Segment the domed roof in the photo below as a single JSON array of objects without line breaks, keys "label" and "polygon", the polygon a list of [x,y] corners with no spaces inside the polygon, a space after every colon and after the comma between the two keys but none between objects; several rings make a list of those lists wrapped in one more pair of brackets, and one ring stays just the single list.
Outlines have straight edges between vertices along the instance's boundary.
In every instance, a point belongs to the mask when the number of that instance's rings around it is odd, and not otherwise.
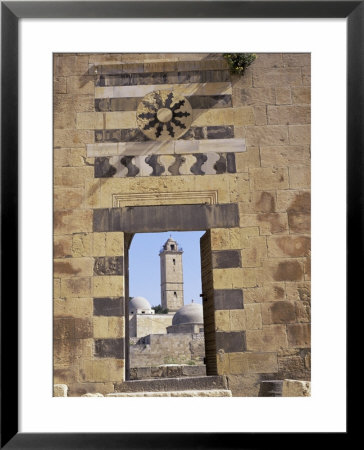
[{"label": "domed roof", "polygon": [[188,323],[203,323],[203,308],[201,304],[195,303],[190,304],[186,305],[179,309],[175,314],[172,321],[172,325],[176,325]]},{"label": "domed roof", "polygon": [[134,297],[129,303],[129,311],[135,310],[135,311],[139,309],[150,310],[151,308],[151,306],[147,299],[143,297],[137,296],[139,297]]}]

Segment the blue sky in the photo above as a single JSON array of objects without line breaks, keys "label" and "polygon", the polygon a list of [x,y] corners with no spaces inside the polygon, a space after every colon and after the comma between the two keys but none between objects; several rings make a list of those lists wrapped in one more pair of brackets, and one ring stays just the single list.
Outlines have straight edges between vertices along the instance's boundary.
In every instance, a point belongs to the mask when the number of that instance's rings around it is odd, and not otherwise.
[{"label": "blue sky", "polygon": [[201,285],[200,238],[206,231],[180,232],[171,232],[160,233],[141,233],[135,234],[130,247],[129,254],[129,292],[131,297],[138,296],[142,296],[148,299],[152,306],[157,305],[161,303],[160,292],[160,261],[159,252],[164,243],[171,235],[183,249],[183,253],[182,257],[183,263],[184,287],[184,304],[191,303],[192,298],[197,303],[202,303],[200,295],[202,291]]}]

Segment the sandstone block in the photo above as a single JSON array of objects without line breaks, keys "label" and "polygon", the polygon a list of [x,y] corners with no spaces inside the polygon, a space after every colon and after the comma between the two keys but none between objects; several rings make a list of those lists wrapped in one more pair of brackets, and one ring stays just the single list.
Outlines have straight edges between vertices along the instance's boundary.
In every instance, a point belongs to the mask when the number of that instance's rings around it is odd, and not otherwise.
[{"label": "sandstone block", "polygon": [[55,298],[59,298],[60,296],[60,289],[61,285],[60,283],[60,279],[54,279],[53,282],[53,297]]},{"label": "sandstone block", "polygon": [[82,113],[77,113],[76,121],[76,125],[77,129],[89,130],[102,129],[104,128],[104,113],[100,112],[80,112]]},{"label": "sandstone block", "polygon": [[[69,369],[70,367],[75,369],[67,373],[71,375],[71,379],[65,378],[66,373],[61,374],[64,380],[70,381],[78,378],[78,364],[81,358],[88,359],[92,357],[93,345],[93,339],[56,339],[55,337],[53,344],[54,349],[53,354],[54,367],[61,367]],[[58,331],[58,326],[54,329]],[[70,321],[72,322],[72,317]]]},{"label": "sandstone block", "polygon": [[245,331],[247,327],[246,322],[246,311],[244,310],[239,309],[237,310],[231,310],[229,311],[230,317],[230,330],[233,331]]},{"label": "sandstone block", "polygon": [[241,226],[258,227],[260,236],[275,234],[280,234],[288,232],[288,219],[287,214],[281,213],[262,213],[260,214],[240,214],[240,222]]},{"label": "sandstone block", "polygon": [[66,211],[55,211],[54,216],[54,234],[59,235],[76,233],[85,232],[92,232],[92,210],[68,210]]},{"label": "sandstone block", "polygon": [[249,238],[249,248],[244,248],[241,253],[242,253],[242,265],[244,268],[251,267],[256,267],[261,266],[261,260],[267,257],[267,251],[266,236],[261,236],[259,237],[253,237]]},{"label": "sandstone block", "polygon": [[264,190],[287,189],[289,186],[288,170],[284,168],[280,168],[270,167],[268,168],[255,168],[250,169],[252,190]]},{"label": "sandstone block", "polygon": [[53,254],[54,258],[63,258],[72,256],[72,236],[67,235],[65,236],[54,236],[53,247]]},{"label": "sandstone block", "polygon": [[291,235],[289,236],[271,236],[267,237],[268,257],[272,258],[277,257],[287,257],[287,256],[296,258],[305,256],[309,255],[310,251],[310,238],[306,236],[297,236]]},{"label": "sandstone block", "polygon": [[281,300],[285,299],[285,283],[265,283],[264,286],[256,287],[254,288],[244,289],[244,300],[245,304],[269,302]]},{"label": "sandstone block", "polygon": [[94,99],[93,95],[89,95],[65,94],[55,94],[54,97],[54,114],[66,113],[89,112],[94,112]]},{"label": "sandstone block", "polygon": [[300,323],[307,323],[311,322],[311,310],[310,303],[308,302],[302,301],[304,302],[299,301],[301,302],[295,302],[295,307],[296,321]]},{"label": "sandstone block", "polygon": [[54,77],[53,88],[54,86],[54,93],[59,94],[63,94],[67,93],[67,86],[66,77]]},{"label": "sandstone block", "polygon": [[269,260],[263,261],[263,265],[262,269],[259,269],[259,274],[257,274],[258,280],[264,282],[269,282],[296,281],[303,281],[303,266],[302,262],[296,259],[282,260]]},{"label": "sandstone block", "polygon": [[310,397],[311,395],[311,383],[308,381],[295,380],[291,380],[285,379],[284,381],[283,379],[282,393],[282,397]]},{"label": "sandstone block", "polygon": [[72,129],[76,128],[76,113],[72,112],[64,112],[62,113],[55,113],[53,116],[53,123],[54,129]]},{"label": "sandstone block", "polygon": [[278,105],[290,104],[292,103],[291,92],[291,88],[289,87],[276,87],[275,90],[276,97],[275,102]]},{"label": "sandstone block", "polygon": [[308,281],[303,281],[305,282],[296,283],[294,282],[290,283],[286,283],[287,300],[291,301],[295,301],[310,302],[311,298],[310,291],[310,282]]},{"label": "sandstone block", "polygon": [[252,208],[254,212],[265,213],[272,213],[276,211],[276,191],[259,191],[253,193],[253,208]]},{"label": "sandstone block", "polygon": [[85,75],[88,71],[88,56],[70,55],[63,55],[61,56],[55,56],[54,61],[54,66],[55,74],[59,76],[80,75]]},{"label": "sandstone block", "polygon": [[218,375],[222,375],[229,374],[230,372],[230,360],[229,358],[230,354],[226,353],[222,350],[221,350],[217,353],[216,357],[217,369],[217,373]]},{"label": "sandstone block", "polygon": [[292,145],[310,145],[311,139],[311,134],[310,125],[289,125],[288,129],[289,139],[289,143]]},{"label": "sandstone block", "polygon": [[86,150],[83,148],[59,148],[54,151],[54,156],[53,160],[54,164],[54,167],[77,167],[84,166],[86,162],[89,162],[90,158],[86,158]]},{"label": "sandstone block", "polygon": [[75,187],[83,188],[85,180],[93,178],[93,167],[58,167],[54,169],[54,185],[60,187],[70,187],[77,188]]},{"label": "sandstone block", "polygon": [[[234,124],[235,114],[234,110],[231,108],[220,108],[218,109],[206,109],[208,110],[197,109],[193,110],[193,117],[192,126],[196,127],[200,126],[217,125],[229,125]],[[245,112],[241,112],[237,118],[238,124],[244,125],[243,118],[249,119],[247,118],[250,117],[243,113]]]},{"label": "sandstone block", "polygon": [[215,311],[215,327],[216,331],[224,331],[228,332],[231,331],[230,318],[230,314],[229,310],[217,310],[219,311]]},{"label": "sandstone block", "polygon": [[257,57],[252,66],[254,69],[263,67],[266,68],[273,68],[282,67],[282,62],[283,62],[281,53],[258,53]]},{"label": "sandstone block", "polygon": [[123,256],[124,254],[124,233],[120,232],[108,232],[110,233],[106,233],[105,250],[105,256]]},{"label": "sandstone block", "polygon": [[293,189],[301,189],[310,188],[311,182],[311,172],[310,167],[301,166],[299,167],[290,167],[289,169],[289,173],[290,187]]},{"label": "sandstone block", "polygon": [[94,135],[93,131],[89,130],[72,130],[54,129],[54,148],[56,149],[60,147],[78,148],[83,145],[90,144],[94,143]]},{"label": "sandstone block", "polygon": [[110,382],[117,381],[119,382],[125,379],[124,368],[125,364],[123,359],[104,358],[100,360],[85,360],[81,362],[81,367],[80,372],[82,380],[86,382]]},{"label": "sandstone block", "polygon": [[266,87],[273,86],[277,87],[298,86],[302,85],[301,69],[298,67],[291,67],[287,68],[260,68],[254,69],[253,76],[253,87]]},{"label": "sandstone block", "polygon": [[93,243],[92,252],[93,256],[106,256],[106,237],[107,233],[100,233],[96,232],[98,233],[93,233],[92,238],[93,236]]},{"label": "sandstone block", "polygon": [[87,277],[93,275],[93,267],[94,263],[93,258],[67,258],[66,260],[62,259],[54,259],[53,270],[55,275],[62,278],[63,277],[67,278],[74,277]]},{"label": "sandstone block", "polygon": [[267,109],[268,123],[271,125],[283,125],[302,124],[306,124],[310,123],[310,107],[305,105],[293,105],[291,106],[268,106]]},{"label": "sandstone block", "polygon": [[74,233],[72,236],[72,255],[73,257],[77,257],[90,256],[92,253],[92,233]]},{"label": "sandstone block", "polygon": [[238,94],[234,97],[234,101],[237,97],[238,106],[243,105],[253,106],[271,104],[275,104],[275,93],[274,88],[264,88],[266,87],[258,88],[250,88],[242,88]]},{"label": "sandstone block", "polygon": [[67,385],[63,384],[54,384],[53,389],[53,397],[67,397],[68,387]]},{"label": "sandstone block", "polygon": [[85,191],[84,189],[85,194],[84,203],[86,208],[91,208],[93,209],[102,207],[101,206],[101,179],[91,179],[93,180],[86,179],[85,182]]},{"label": "sandstone block", "polygon": [[253,108],[254,110],[255,125],[267,125],[268,121],[267,112],[267,107],[265,106],[257,106]]},{"label": "sandstone block", "polygon": [[81,188],[70,188],[64,189],[55,187],[53,191],[54,210],[63,210],[76,209],[81,208],[83,203],[84,197],[84,190]]},{"label": "sandstone block", "polygon": [[248,168],[253,168],[260,167],[261,162],[260,164],[259,148],[257,147],[249,147],[246,152],[243,152],[235,154],[235,157],[237,172],[246,172],[250,169]]},{"label": "sandstone block", "polygon": [[286,211],[290,212],[292,211],[299,212],[310,213],[311,204],[310,199],[310,192],[306,190],[299,191],[285,190],[277,191],[277,211]]},{"label": "sandstone block", "polygon": [[290,302],[284,301],[278,301],[280,302],[269,303],[265,303],[261,305],[262,311],[262,317],[263,325],[278,324],[290,323],[295,322],[296,318],[295,309],[295,304]]},{"label": "sandstone block", "polygon": [[268,326],[263,326],[262,330],[246,330],[247,349],[248,351],[267,352],[272,352],[288,346],[287,340],[286,327],[285,325],[272,325]]},{"label": "sandstone block", "polygon": [[293,347],[300,347],[298,348],[310,347],[311,343],[311,329],[310,324],[302,323],[298,324],[293,324],[287,325],[287,332],[289,345]]},{"label": "sandstone block", "polygon": [[119,297],[124,295],[124,276],[96,276],[92,278],[93,282],[93,297]]},{"label": "sandstone block", "polygon": [[239,126],[253,125],[256,123],[255,120],[254,109],[250,107],[237,107],[239,108],[234,108],[233,113],[233,124]]},{"label": "sandstone block", "polygon": [[302,213],[293,211],[289,211],[288,214],[288,222],[291,234],[292,233],[305,234],[309,234],[311,229],[311,218],[310,214]]},{"label": "sandstone block", "polygon": [[112,317],[98,316],[93,318],[93,332],[94,338],[121,338],[125,337],[125,326],[124,317]]},{"label": "sandstone block", "polygon": [[311,60],[311,55],[308,53],[283,53],[282,58],[283,56],[283,65],[286,67],[309,66],[310,66]]},{"label": "sandstone block", "polygon": [[310,104],[311,102],[311,88],[309,87],[293,87],[291,93],[292,91],[292,99],[294,104]]},{"label": "sandstone block", "polygon": [[246,326],[247,330],[263,329],[262,328],[262,321],[261,304],[249,303],[245,305],[246,321]]},{"label": "sandstone block", "polygon": [[297,166],[310,166],[310,151],[309,146],[268,146],[260,148],[261,163],[262,167],[274,167]]},{"label": "sandstone block", "polygon": [[88,297],[92,296],[91,293],[91,278],[87,277],[83,278],[74,277],[76,278],[63,278],[61,281],[61,297]]},{"label": "sandstone block", "polygon": [[60,299],[54,299],[54,316],[68,316],[84,318],[87,317],[92,317],[93,313],[93,303],[92,298],[64,298]]},{"label": "sandstone block", "polygon": [[276,353],[229,353],[230,365],[230,374],[257,373],[272,373],[277,372],[278,368],[277,361],[277,357]]},{"label": "sandstone block", "polygon": [[81,382],[70,383],[69,388],[69,397],[79,397],[88,393],[93,394],[99,393],[105,395],[114,392],[114,387],[113,383],[109,382],[105,383],[99,383],[95,382],[89,383],[84,382],[80,383]]},{"label": "sandstone block", "polygon": [[74,94],[81,95],[79,94],[90,95],[94,95],[94,76],[81,75],[83,76],[75,75],[77,76],[67,76],[67,94]]},{"label": "sandstone block", "polygon": [[75,338],[78,339],[83,339],[81,340],[92,338],[93,334],[93,324],[91,319],[89,318],[74,318],[75,334]]},{"label": "sandstone block", "polygon": [[136,128],[137,124],[136,123],[136,111],[123,111],[119,112],[109,112],[105,113],[105,129],[119,129],[132,128]]},{"label": "sandstone block", "polygon": [[[288,130],[287,126],[281,125],[268,125],[266,126],[259,126],[254,127],[250,126],[247,126],[246,131],[246,144],[247,148],[252,146],[273,145],[281,145],[288,144]],[[304,142],[299,142],[300,145]]]},{"label": "sandstone block", "polygon": [[302,84],[305,86],[311,86],[311,67],[307,66],[303,66],[301,69],[302,73]]}]

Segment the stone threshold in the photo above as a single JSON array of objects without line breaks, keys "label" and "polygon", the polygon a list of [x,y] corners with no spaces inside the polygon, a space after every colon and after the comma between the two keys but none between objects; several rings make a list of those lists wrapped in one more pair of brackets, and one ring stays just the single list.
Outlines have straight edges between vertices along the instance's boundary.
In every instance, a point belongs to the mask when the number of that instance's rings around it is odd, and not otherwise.
[{"label": "stone threshold", "polygon": [[153,392],[146,392],[148,391],[140,392],[131,392],[117,393],[107,394],[106,397],[232,397],[232,394],[230,390],[214,389],[208,390],[195,390],[175,391]]},{"label": "stone threshold", "polygon": [[225,376],[204,376],[200,377],[189,377],[167,378],[159,379],[137,380],[132,380],[115,384],[115,394],[121,393],[150,392],[159,392],[159,393],[175,391],[194,391],[217,390],[228,390],[227,380]]}]

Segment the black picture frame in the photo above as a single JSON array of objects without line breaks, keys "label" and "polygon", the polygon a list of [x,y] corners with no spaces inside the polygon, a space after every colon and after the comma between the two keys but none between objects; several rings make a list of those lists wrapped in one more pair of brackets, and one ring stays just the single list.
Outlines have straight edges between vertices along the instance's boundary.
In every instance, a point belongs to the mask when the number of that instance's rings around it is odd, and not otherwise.
[{"label": "black picture frame", "polygon": [[[176,1],[170,2],[146,1],[38,2],[6,1],[1,3],[1,300],[1,448],[22,449],[92,449],[193,448],[197,449],[258,448],[276,443],[281,438],[279,433],[172,433],[18,433],[18,325],[7,318],[18,317],[18,181],[18,78],[18,23],[21,18],[253,18],[347,18],[347,229],[347,300],[361,291],[359,283],[363,275],[362,248],[364,191],[363,187],[364,107],[364,1]],[[348,436],[348,432],[335,435],[336,444]],[[304,445],[309,438],[309,432],[300,436],[300,445]],[[315,443],[321,441],[316,433]]]}]

